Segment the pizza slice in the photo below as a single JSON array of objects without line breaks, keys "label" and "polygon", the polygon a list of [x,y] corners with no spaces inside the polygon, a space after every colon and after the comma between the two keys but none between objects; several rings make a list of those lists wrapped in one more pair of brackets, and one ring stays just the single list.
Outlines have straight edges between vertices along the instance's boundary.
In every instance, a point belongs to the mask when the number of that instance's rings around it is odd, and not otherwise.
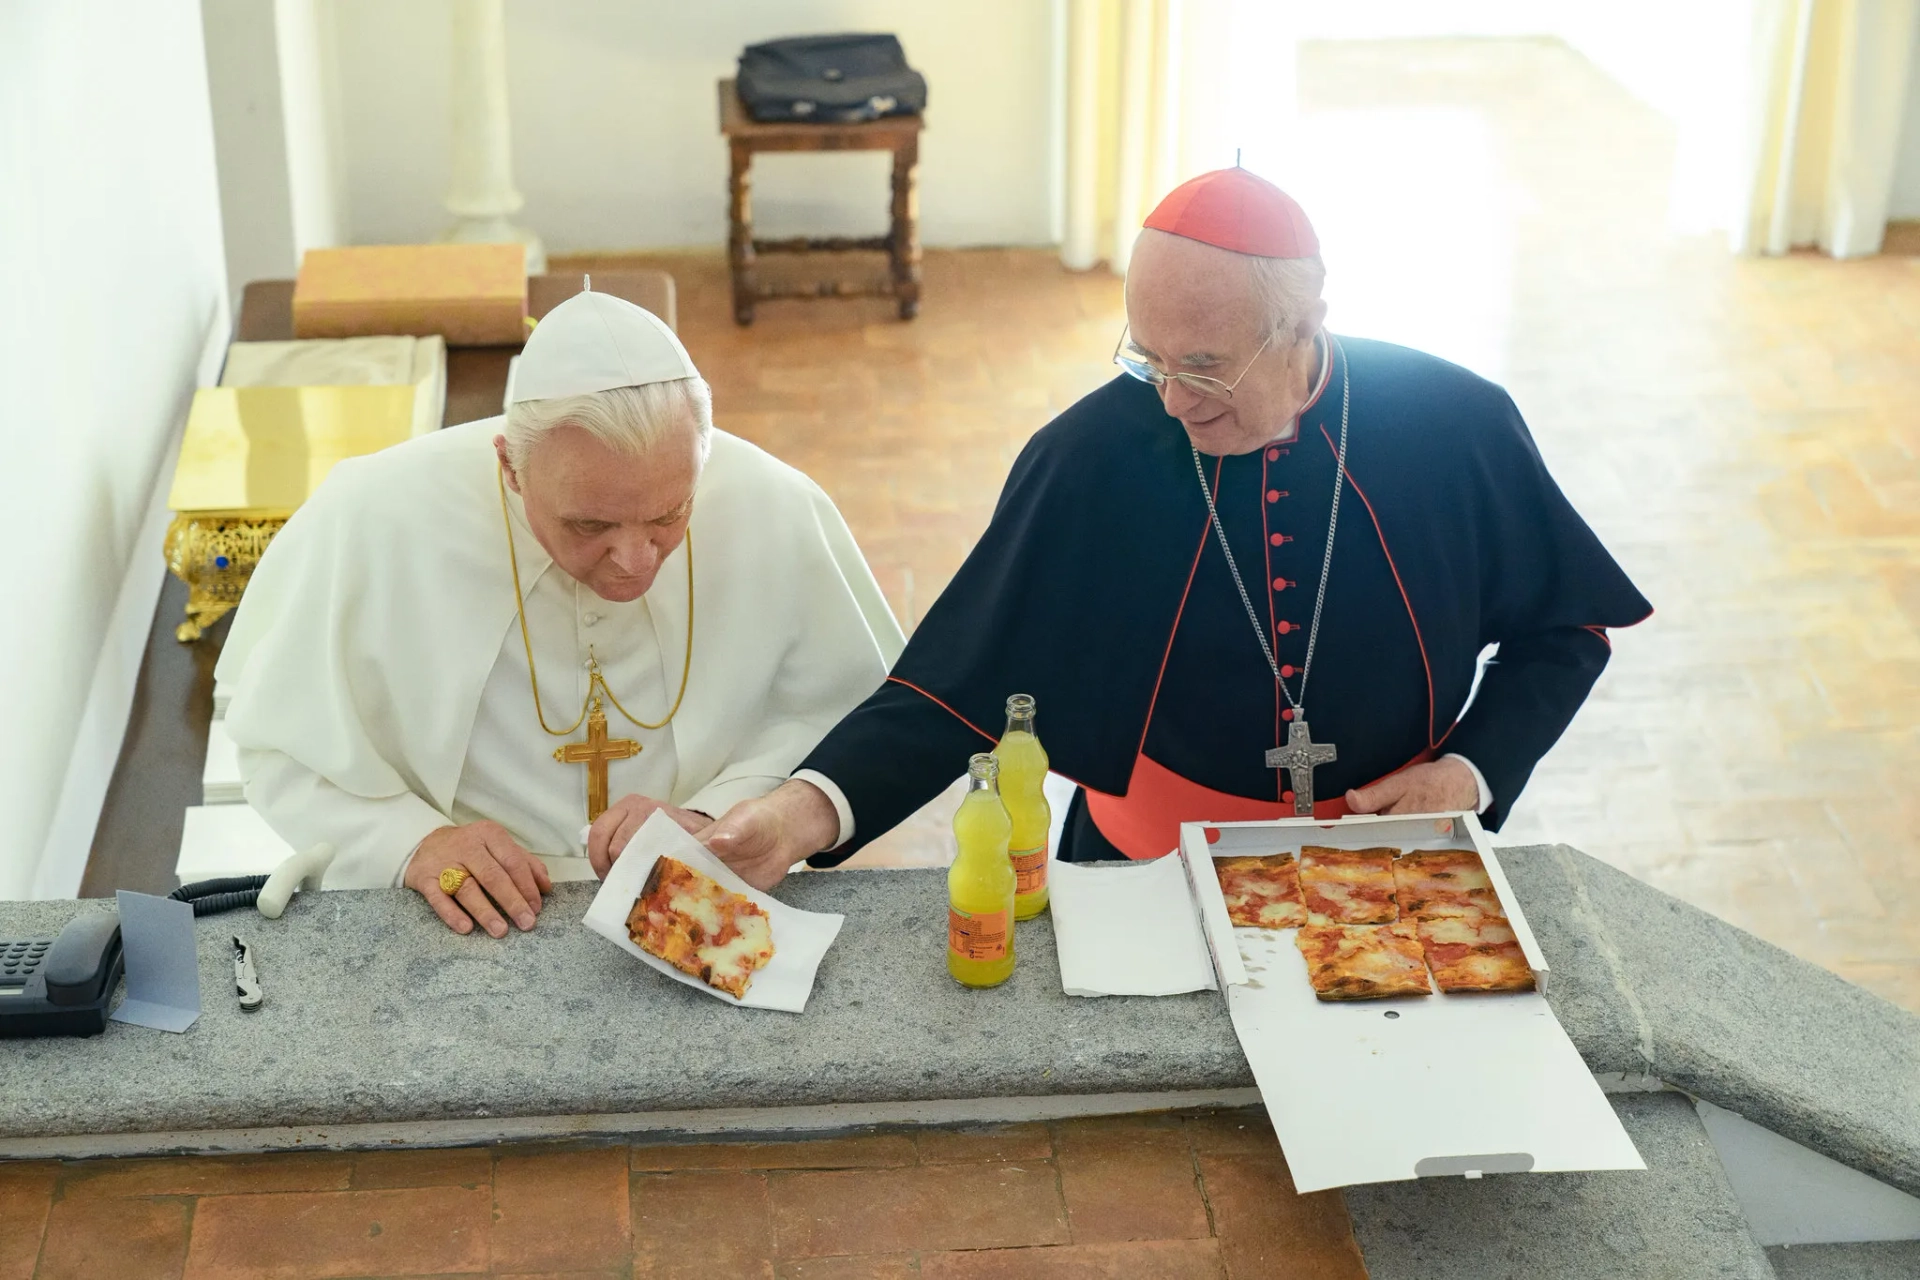
[{"label": "pizza slice", "polygon": [[1347,925],[1392,923],[1398,918],[1393,863],[1397,850],[1390,848],[1347,850],[1310,846],[1302,848],[1299,878],[1309,925]]},{"label": "pizza slice", "polygon": [[1508,921],[1498,916],[1445,916],[1420,920],[1417,924],[1418,937],[1438,987],[1444,992],[1530,991],[1535,987],[1534,977]]},{"label": "pizza slice", "polygon": [[739,999],[745,996],[754,972],[768,964],[774,953],[769,917],[762,907],[675,859],[663,856],[657,860],[627,919],[628,934],[637,946],[688,974]]},{"label": "pizza slice", "polygon": [[1432,993],[1420,941],[1411,924],[1367,926],[1307,925],[1299,930],[1295,941],[1307,964],[1310,981],[1318,998],[1324,1001],[1357,1000]]},{"label": "pizza slice", "polygon": [[1393,861],[1397,900],[1402,917],[1425,919],[1444,917],[1479,916],[1501,917],[1505,916],[1479,855],[1473,850],[1450,849],[1408,852]]},{"label": "pizza slice", "polygon": [[1234,857],[1214,859],[1214,868],[1222,890],[1231,923],[1237,926],[1283,929],[1306,924],[1306,910],[1301,897],[1297,861],[1292,854]]}]

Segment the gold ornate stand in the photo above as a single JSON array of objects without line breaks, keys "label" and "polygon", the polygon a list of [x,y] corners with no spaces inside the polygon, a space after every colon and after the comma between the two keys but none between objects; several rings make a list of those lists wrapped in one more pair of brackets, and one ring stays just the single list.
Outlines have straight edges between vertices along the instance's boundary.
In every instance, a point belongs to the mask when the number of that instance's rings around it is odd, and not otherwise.
[{"label": "gold ornate stand", "polygon": [[185,620],[176,630],[176,639],[185,644],[196,640],[221,617],[236,607],[259,559],[291,513],[192,512],[175,514],[166,534],[164,553],[169,570],[189,587]]},{"label": "gold ornate stand", "polygon": [[176,629],[176,639],[188,644],[236,606],[268,545],[339,460],[371,453],[411,438],[416,387],[397,385],[252,386],[204,388],[196,392],[183,437],[169,500],[174,516],[162,548],[170,571],[188,586],[187,620]]}]

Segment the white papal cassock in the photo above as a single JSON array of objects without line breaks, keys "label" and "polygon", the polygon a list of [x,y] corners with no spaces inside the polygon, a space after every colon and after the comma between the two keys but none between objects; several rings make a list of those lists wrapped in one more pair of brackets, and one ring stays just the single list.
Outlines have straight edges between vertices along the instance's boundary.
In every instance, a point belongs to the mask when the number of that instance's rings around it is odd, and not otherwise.
[{"label": "white papal cassock", "polygon": [[[549,737],[536,717],[515,605],[493,444],[502,418],[457,426],[338,466],[278,536],[256,569],[222,652],[217,676],[234,691],[225,723],[239,750],[247,800],[296,849],[326,840],[337,848],[327,888],[394,885],[419,840],[446,824],[494,819],[563,879],[585,876],[586,767],[554,760],[554,746],[586,736]],[[608,706],[609,734],[641,742],[640,755],[610,764],[610,796],[636,793],[713,815],[776,787],[835,722],[879,685],[905,641],[843,519],[817,484],[749,443],[714,429],[711,454],[698,483],[689,533],[694,566],[691,674],[682,708],[666,729],[641,731]],[[608,603],[555,567],[526,525],[518,496],[509,493],[510,516],[547,723],[570,725],[587,696],[590,646],[614,695],[639,719],[660,721],[678,693],[688,640],[687,542],[664,562],[648,594],[630,604]]]}]

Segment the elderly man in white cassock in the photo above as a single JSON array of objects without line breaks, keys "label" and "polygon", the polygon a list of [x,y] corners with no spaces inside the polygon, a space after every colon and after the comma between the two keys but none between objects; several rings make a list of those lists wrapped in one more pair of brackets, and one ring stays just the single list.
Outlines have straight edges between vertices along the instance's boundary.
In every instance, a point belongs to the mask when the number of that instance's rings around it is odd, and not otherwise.
[{"label": "elderly man in white cassock", "polygon": [[582,292],[541,320],[519,360],[506,416],[457,426],[337,467],[278,536],[253,577],[221,657],[217,676],[234,690],[226,724],[239,749],[247,799],[291,845],[334,844],[326,887],[411,886],[454,931],[531,929],[552,880],[603,874],[647,816],[662,809],[688,830],[780,784],[825,732],[879,685],[905,640],[837,509],[809,478],[710,424],[710,391],[670,328],[645,310],[604,293]]}]

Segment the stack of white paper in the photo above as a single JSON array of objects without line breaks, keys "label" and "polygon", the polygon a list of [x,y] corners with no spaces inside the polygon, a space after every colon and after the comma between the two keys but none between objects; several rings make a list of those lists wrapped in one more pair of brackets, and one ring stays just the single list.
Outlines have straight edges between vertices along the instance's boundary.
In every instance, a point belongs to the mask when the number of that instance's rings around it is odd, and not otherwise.
[{"label": "stack of white paper", "polygon": [[1182,861],[1176,854],[1128,866],[1092,867],[1057,861],[1050,864],[1050,906],[1064,992],[1072,996],[1165,995],[1216,989],[1214,971]]},{"label": "stack of white paper", "polygon": [[186,808],[176,875],[184,882],[224,876],[269,873],[294,852],[248,804],[240,803]]},{"label": "stack of white paper", "polygon": [[203,803],[209,805],[237,804],[244,802],[244,791],[237,756],[237,750],[222,720],[215,720],[210,726],[206,759],[203,768]]}]

